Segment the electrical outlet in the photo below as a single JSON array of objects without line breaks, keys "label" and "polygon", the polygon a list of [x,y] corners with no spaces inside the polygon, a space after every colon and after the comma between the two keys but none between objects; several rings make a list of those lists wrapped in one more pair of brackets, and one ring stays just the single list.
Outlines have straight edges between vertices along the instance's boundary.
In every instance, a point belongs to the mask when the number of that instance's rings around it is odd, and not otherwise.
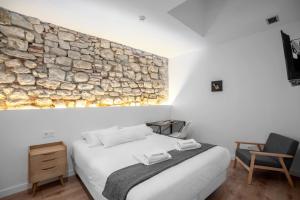
[{"label": "electrical outlet", "polygon": [[51,139],[55,138],[55,132],[53,131],[45,131],[43,134],[43,139]]}]

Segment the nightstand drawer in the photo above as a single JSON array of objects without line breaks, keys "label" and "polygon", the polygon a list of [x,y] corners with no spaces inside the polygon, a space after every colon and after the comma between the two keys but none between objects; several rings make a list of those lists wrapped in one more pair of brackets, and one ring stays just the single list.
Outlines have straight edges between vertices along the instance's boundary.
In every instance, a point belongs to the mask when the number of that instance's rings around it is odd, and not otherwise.
[{"label": "nightstand drawer", "polygon": [[50,165],[46,167],[40,167],[36,168],[32,171],[31,172],[31,182],[37,182],[45,180],[56,177],[65,175],[66,173],[66,165],[64,164],[60,164],[58,165],[54,165],[52,166]]},{"label": "nightstand drawer", "polygon": [[33,169],[42,169],[54,166],[60,165],[64,165],[66,164],[66,160],[65,157],[55,157],[51,158],[35,159],[31,159],[31,165]]},{"label": "nightstand drawer", "polygon": [[65,157],[65,151],[57,151],[55,152],[47,153],[33,156],[30,158],[31,162],[41,162],[54,159],[63,158]]}]

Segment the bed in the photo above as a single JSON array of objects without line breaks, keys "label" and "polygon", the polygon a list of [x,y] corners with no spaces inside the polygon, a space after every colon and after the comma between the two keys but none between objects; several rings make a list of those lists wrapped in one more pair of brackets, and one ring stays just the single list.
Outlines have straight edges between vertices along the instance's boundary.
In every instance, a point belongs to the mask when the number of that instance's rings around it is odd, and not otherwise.
[{"label": "bed", "polygon": [[[216,146],[175,166],[168,169],[132,188],[127,195],[126,200],[201,200],[206,198],[220,186],[226,179],[227,171],[230,161],[230,155],[228,150],[220,146]],[[133,155],[139,152],[144,152],[148,150],[160,148],[164,149],[168,151],[174,149],[177,139],[157,134],[151,134],[145,139],[118,145],[109,148],[105,148],[101,145],[89,147],[84,140],[80,139],[75,141],[72,146],[72,156],[75,172],[79,176],[91,195],[96,200],[108,200],[102,194],[108,176],[115,171],[134,164],[138,163]]]}]

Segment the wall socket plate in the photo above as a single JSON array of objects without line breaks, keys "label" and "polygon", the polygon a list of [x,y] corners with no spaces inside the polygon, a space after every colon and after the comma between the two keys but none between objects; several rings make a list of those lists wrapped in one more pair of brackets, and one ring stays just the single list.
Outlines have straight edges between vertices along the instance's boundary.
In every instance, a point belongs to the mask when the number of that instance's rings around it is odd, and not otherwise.
[{"label": "wall socket plate", "polygon": [[45,133],[44,131],[42,135],[43,139],[51,139],[55,138],[55,132],[53,131],[45,131]]}]

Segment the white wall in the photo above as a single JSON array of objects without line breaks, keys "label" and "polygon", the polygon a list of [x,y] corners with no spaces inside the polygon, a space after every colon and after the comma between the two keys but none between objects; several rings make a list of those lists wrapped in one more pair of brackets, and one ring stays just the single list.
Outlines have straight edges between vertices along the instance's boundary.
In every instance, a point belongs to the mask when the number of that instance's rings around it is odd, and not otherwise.
[{"label": "white wall", "polygon": [[[196,52],[179,57],[170,60],[169,66],[170,76],[170,99],[174,99],[172,111],[172,118],[179,119],[191,120],[193,124],[193,136],[201,141],[222,145],[227,147],[234,153],[234,140],[240,140],[259,141],[264,142],[270,132],[277,132],[300,140],[300,86],[296,87],[292,87],[288,81],[280,32],[280,28],[290,34],[295,38],[300,38],[300,23],[294,23],[281,27],[275,28],[217,46],[211,47],[207,47],[200,52]],[[211,93],[210,88],[211,80],[223,80],[224,87],[224,91],[219,93]]]},{"label": "white wall", "polygon": [[[27,176],[28,146],[30,145],[43,143],[62,140],[67,144],[70,152],[71,142],[80,137],[80,132],[88,130],[103,128],[115,125],[123,126],[144,123],[148,121],[169,119],[171,106],[142,106],[140,107],[118,107],[96,108],[57,109],[39,110],[19,110],[1,111],[0,114],[1,137],[0,142],[0,197],[22,190],[27,189]],[[55,139],[43,139],[43,133],[46,131],[55,131]],[[72,173],[71,161],[69,156],[69,171]]]}]

